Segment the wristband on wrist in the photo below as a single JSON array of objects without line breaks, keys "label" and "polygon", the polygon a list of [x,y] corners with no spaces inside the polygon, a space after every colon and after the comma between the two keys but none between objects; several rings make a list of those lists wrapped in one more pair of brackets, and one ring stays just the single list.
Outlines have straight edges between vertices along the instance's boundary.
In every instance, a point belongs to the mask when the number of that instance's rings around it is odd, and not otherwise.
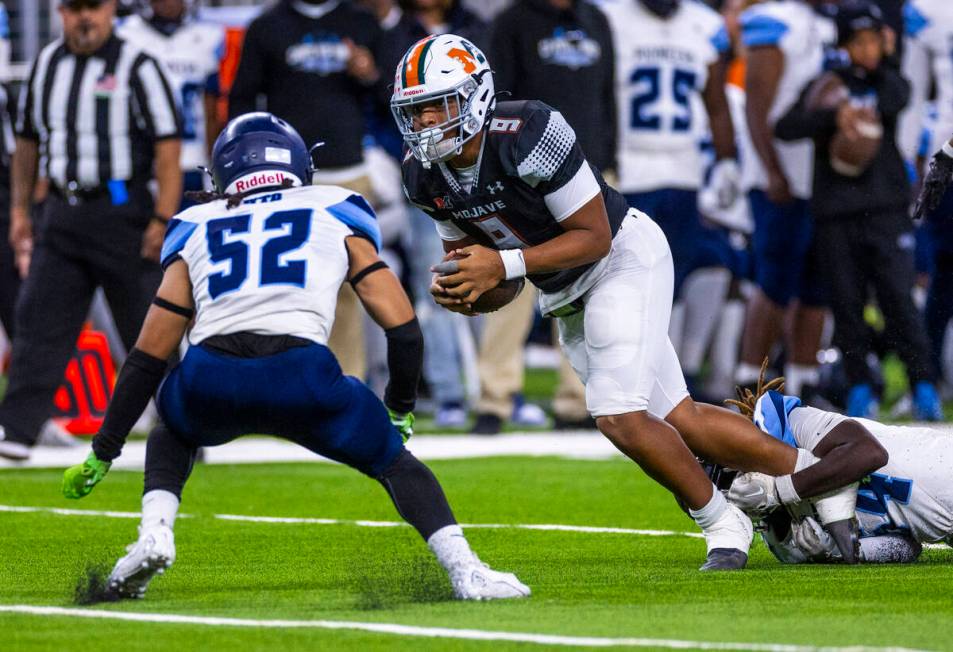
[{"label": "wristband on wrist", "polygon": [[941,148],[941,152],[947,157],[953,159],[953,145],[950,141],[946,141]]},{"label": "wristband on wrist", "polygon": [[522,250],[518,249],[505,249],[498,252],[502,260],[505,272],[505,280],[511,280],[521,278],[526,275],[526,267]]},{"label": "wristband on wrist", "polygon": [[776,478],[775,484],[778,496],[782,504],[788,505],[800,503],[801,499],[793,486],[792,475],[788,474]]}]

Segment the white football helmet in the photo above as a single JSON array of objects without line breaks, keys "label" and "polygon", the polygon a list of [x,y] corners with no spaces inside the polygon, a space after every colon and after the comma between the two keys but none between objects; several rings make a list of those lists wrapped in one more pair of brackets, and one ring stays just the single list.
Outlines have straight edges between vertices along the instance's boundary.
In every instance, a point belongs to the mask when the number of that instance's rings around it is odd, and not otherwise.
[{"label": "white football helmet", "polygon": [[[481,131],[495,105],[495,92],[492,72],[483,53],[466,39],[452,34],[445,34],[421,39],[407,51],[396,70],[391,109],[404,141],[415,157],[428,167],[435,162],[447,160],[460,153],[463,145]],[[448,117],[445,122],[415,132],[413,120],[416,107],[441,101]]]}]

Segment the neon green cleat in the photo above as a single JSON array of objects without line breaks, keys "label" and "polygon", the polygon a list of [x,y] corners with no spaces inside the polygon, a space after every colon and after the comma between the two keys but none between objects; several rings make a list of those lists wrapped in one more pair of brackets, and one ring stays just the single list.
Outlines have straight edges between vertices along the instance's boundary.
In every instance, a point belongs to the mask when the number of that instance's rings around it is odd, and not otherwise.
[{"label": "neon green cleat", "polygon": [[98,459],[92,450],[85,461],[81,464],[70,467],[63,472],[62,490],[65,497],[71,499],[79,499],[89,494],[95,485],[103,479],[111,466],[111,462],[106,462]]}]

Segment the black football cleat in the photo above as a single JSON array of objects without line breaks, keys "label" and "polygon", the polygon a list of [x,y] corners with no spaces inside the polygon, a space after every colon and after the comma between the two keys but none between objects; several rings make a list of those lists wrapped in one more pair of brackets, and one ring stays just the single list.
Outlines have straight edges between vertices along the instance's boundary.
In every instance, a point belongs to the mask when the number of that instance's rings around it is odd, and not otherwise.
[{"label": "black football cleat", "polygon": [[731,570],[740,570],[744,568],[748,559],[748,555],[744,552],[738,549],[732,548],[714,548],[708,553],[706,563],[698,570],[705,571],[720,570],[724,571]]}]

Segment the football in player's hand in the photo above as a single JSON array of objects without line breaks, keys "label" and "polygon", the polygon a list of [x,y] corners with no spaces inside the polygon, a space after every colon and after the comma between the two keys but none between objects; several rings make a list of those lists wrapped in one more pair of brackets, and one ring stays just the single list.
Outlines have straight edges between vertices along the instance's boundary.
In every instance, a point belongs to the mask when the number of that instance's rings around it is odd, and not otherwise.
[{"label": "football in player's hand", "polygon": [[882,122],[872,111],[858,112],[852,122],[852,129],[848,132],[844,130],[838,130],[831,141],[829,147],[830,163],[833,170],[839,174],[850,177],[860,176],[870,165],[880,149],[883,132]]},{"label": "football in player's hand", "polygon": [[493,312],[500,309],[514,300],[522,290],[524,285],[524,279],[503,280],[497,286],[481,294],[471,306],[472,310],[477,313],[486,313]]}]

